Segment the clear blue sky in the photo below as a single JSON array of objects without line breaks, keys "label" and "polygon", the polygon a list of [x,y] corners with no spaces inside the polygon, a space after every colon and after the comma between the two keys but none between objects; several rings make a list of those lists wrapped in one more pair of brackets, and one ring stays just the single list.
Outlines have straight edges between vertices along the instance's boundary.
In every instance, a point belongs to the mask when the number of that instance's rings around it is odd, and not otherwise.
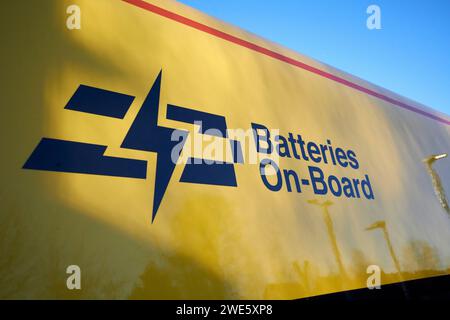
[{"label": "clear blue sky", "polygon": [[[277,0],[182,0],[180,1],[206,13],[311,57],[357,76],[450,115],[450,0]],[[367,15],[366,10],[370,4],[377,4],[381,9],[381,30],[369,30],[366,26]]]}]

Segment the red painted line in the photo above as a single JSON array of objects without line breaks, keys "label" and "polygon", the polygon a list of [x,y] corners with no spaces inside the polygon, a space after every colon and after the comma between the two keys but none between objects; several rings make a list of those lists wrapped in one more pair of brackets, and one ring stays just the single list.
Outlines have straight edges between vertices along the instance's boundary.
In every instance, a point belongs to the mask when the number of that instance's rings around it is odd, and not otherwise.
[{"label": "red painted line", "polygon": [[232,35],[206,25],[190,19],[152,4],[146,2],[142,0],[122,0],[135,6],[154,13],[180,23],[193,28],[238,45],[260,53],[278,60],[308,71],[334,81],[390,103],[394,105],[422,115],[450,126],[450,121],[433,114],[390,97],[367,88],[345,79],[330,73],[304,63],[271,50]]}]

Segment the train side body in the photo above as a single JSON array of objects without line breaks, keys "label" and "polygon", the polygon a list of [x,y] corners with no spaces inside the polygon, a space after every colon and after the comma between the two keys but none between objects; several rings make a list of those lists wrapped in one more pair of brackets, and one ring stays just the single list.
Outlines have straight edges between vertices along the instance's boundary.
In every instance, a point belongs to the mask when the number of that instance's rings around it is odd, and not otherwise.
[{"label": "train side body", "polygon": [[[0,216],[0,298],[17,298],[244,299],[294,299],[366,287],[373,265],[381,271],[381,285],[450,274],[450,217],[445,208],[445,194],[450,191],[450,158],[426,161],[431,156],[450,152],[450,118],[426,107],[172,1],[142,1],[78,0],[81,11],[81,29],[68,30],[66,9],[73,2],[50,0],[36,5],[22,0],[9,2],[0,19],[12,29],[2,28],[2,86]],[[231,145],[233,129],[249,130],[258,126],[267,128],[287,139],[283,155],[276,162],[281,175],[261,176],[261,161],[249,162],[248,155],[253,151],[263,160],[267,133],[259,130],[261,149],[257,150],[255,135],[240,143],[243,158],[235,157],[218,166],[181,164],[170,166],[170,152],[178,140],[170,140],[175,131],[188,138],[207,129],[229,129],[230,135],[222,138]],[[81,271],[81,290],[67,289],[67,266],[78,265]],[[272,153],[280,151],[279,142],[271,131]],[[308,160],[303,156],[298,136],[303,139]],[[294,155],[290,134],[296,141],[298,157]],[[320,179],[320,171],[327,188],[325,194]],[[201,129],[193,120],[203,120]],[[319,151],[307,146],[313,141]]]}]

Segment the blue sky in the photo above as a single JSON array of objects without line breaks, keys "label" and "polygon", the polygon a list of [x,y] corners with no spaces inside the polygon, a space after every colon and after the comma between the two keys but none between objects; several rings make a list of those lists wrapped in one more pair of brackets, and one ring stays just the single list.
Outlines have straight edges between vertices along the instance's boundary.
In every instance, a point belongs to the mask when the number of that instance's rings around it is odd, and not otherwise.
[{"label": "blue sky", "polygon": [[[359,0],[280,0],[276,1],[260,0],[182,0],[180,1],[206,13],[311,57],[357,76],[450,115],[450,0],[375,0],[371,1]],[[378,5],[381,10],[381,30],[369,30],[366,26],[367,15],[366,10],[370,4]]]}]

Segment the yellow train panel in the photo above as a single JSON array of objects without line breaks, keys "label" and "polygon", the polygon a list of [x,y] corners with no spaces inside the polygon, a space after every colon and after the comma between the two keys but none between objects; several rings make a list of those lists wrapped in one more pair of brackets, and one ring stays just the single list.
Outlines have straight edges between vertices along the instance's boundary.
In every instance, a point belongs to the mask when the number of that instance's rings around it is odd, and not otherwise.
[{"label": "yellow train panel", "polygon": [[[81,12],[81,29],[67,28],[68,8],[73,1],[41,1],[38,5],[23,0],[9,2],[1,12],[2,33],[0,201],[0,298],[32,298],[233,299],[292,299],[365,287],[370,264],[381,267],[383,284],[450,273],[450,224],[445,192],[450,189],[450,159],[436,156],[450,152],[450,118],[416,103],[224,23],[173,1],[147,1],[76,0]],[[184,163],[202,157],[191,138],[197,135],[205,138],[206,150],[216,136],[228,153],[221,163]],[[67,289],[67,266],[78,265],[81,271],[81,290]],[[234,135],[238,129],[250,133],[244,140]],[[181,147],[175,157],[180,163],[173,164],[173,148]]]}]

